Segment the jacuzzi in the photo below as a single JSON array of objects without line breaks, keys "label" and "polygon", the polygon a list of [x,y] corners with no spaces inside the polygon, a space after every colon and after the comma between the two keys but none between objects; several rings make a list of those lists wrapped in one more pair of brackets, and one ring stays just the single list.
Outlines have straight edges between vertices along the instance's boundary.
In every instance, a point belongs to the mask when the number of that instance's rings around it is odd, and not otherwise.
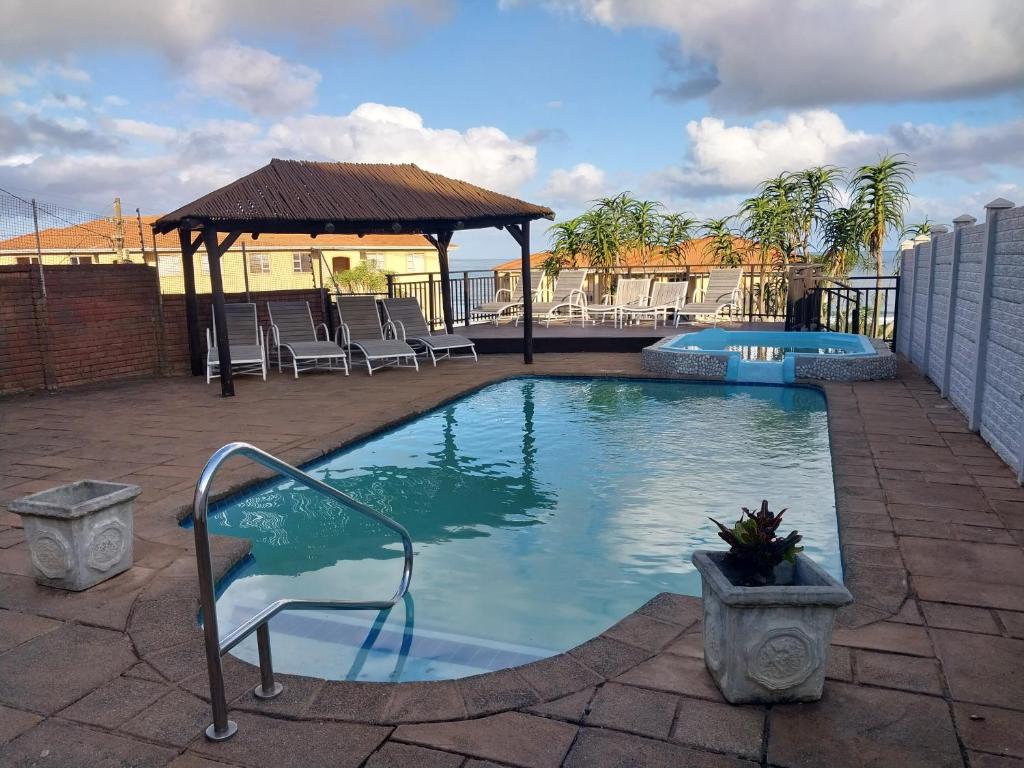
[{"label": "jacuzzi", "polygon": [[821,380],[854,381],[893,378],[896,373],[896,359],[885,341],[871,339],[863,335],[831,332],[753,331],[710,328],[701,331],[670,337],[642,350],[643,369],[658,373],[741,383],[790,383],[800,380]]}]

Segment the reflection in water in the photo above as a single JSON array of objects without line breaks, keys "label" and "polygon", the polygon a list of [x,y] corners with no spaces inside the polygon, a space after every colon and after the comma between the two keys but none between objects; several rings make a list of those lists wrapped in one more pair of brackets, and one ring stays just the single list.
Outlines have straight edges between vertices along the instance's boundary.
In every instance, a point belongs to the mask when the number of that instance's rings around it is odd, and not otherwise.
[{"label": "reflection in water", "polygon": [[[281,614],[272,621],[275,661],[281,671],[360,680],[439,679],[510,666],[561,651],[596,634],[661,590],[699,594],[699,579],[687,560],[694,547],[720,546],[708,516],[730,519],[767,497],[773,506],[788,506],[787,521],[804,533],[809,552],[834,573],[840,571],[824,398],[816,391],[798,388],[725,386],[647,381],[521,379],[497,384],[322,461],[309,469],[314,475],[397,519],[410,530],[417,554],[412,589],[405,603],[380,614],[335,611]],[[253,560],[239,571],[218,602],[225,633],[270,600],[282,597],[379,599],[392,593],[401,570],[401,546],[394,536],[362,516],[283,481],[226,504],[210,515],[212,529],[253,540]],[[240,657],[255,660],[254,640],[237,647]]]}]

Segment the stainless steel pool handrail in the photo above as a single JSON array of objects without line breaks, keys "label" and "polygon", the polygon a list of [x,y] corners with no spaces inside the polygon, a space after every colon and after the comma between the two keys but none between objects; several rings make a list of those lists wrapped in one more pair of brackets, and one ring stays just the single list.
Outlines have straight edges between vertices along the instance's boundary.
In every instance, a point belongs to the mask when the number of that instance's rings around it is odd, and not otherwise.
[{"label": "stainless steel pool handrail", "polygon": [[[224,741],[237,733],[237,725],[227,717],[227,706],[221,657],[251,633],[256,631],[262,684],[253,691],[256,696],[265,699],[276,697],[284,687],[274,681],[268,621],[283,609],[299,609],[385,610],[392,607],[405,596],[411,582],[413,559],[412,539],[406,529],[399,523],[342,492],[248,443],[232,442],[214,452],[204,467],[196,484],[193,506],[193,517],[200,599],[204,620],[204,640],[207,661],[213,722],[206,730],[207,738],[214,741]],[[219,637],[213,569],[207,521],[209,498],[214,476],[225,461],[235,455],[246,457],[369,517],[398,533],[402,539],[404,554],[403,574],[398,589],[390,600],[366,602],[331,600],[283,599],[272,602],[230,633],[221,641]]]}]

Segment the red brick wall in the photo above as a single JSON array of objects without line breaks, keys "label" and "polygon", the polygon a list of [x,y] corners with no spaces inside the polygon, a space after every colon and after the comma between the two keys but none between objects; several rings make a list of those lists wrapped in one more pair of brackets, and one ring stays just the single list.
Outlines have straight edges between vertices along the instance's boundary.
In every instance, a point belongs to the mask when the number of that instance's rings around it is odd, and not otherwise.
[{"label": "red brick wall", "polygon": [[[189,356],[183,295],[163,296],[164,323],[162,328],[155,270],[146,265],[105,265],[44,267],[46,295],[44,300],[37,266],[0,267],[0,394],[42,389],[58,389],[114,379],[189,372]],[[257,303],[260,324],[269,329],[266,300],[309,300],[316,322],[322,321],[321,293],[314,289],[251,293],[251,300]],[[199,296],[199,317],[201,334],[210,323],[210,296]],[[245,301],[244,293],[226,295],[227,302]]]}]

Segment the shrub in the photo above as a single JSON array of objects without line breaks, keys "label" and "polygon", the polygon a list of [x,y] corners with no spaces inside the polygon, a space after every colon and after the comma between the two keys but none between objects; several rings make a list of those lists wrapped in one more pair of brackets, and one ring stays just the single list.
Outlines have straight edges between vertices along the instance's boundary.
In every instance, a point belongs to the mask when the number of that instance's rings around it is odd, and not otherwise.
[{"label": "shrub", "polygon": [[719,529],[718,536],[731,546],[727,558],[728,564],[735,569],[740,584],[746,586],[757,586],[773,584],[777,567],[784,562],[794,563],[796,554],[804,549],[798,545],[802,538],[795,530],[783,538],[775,535],[781,523],[785,508],[776,514],[769,510],[767,500],[763,500],[760,509],[754,513],[743,507],[740,519],[730,528],[709,517]]}]

